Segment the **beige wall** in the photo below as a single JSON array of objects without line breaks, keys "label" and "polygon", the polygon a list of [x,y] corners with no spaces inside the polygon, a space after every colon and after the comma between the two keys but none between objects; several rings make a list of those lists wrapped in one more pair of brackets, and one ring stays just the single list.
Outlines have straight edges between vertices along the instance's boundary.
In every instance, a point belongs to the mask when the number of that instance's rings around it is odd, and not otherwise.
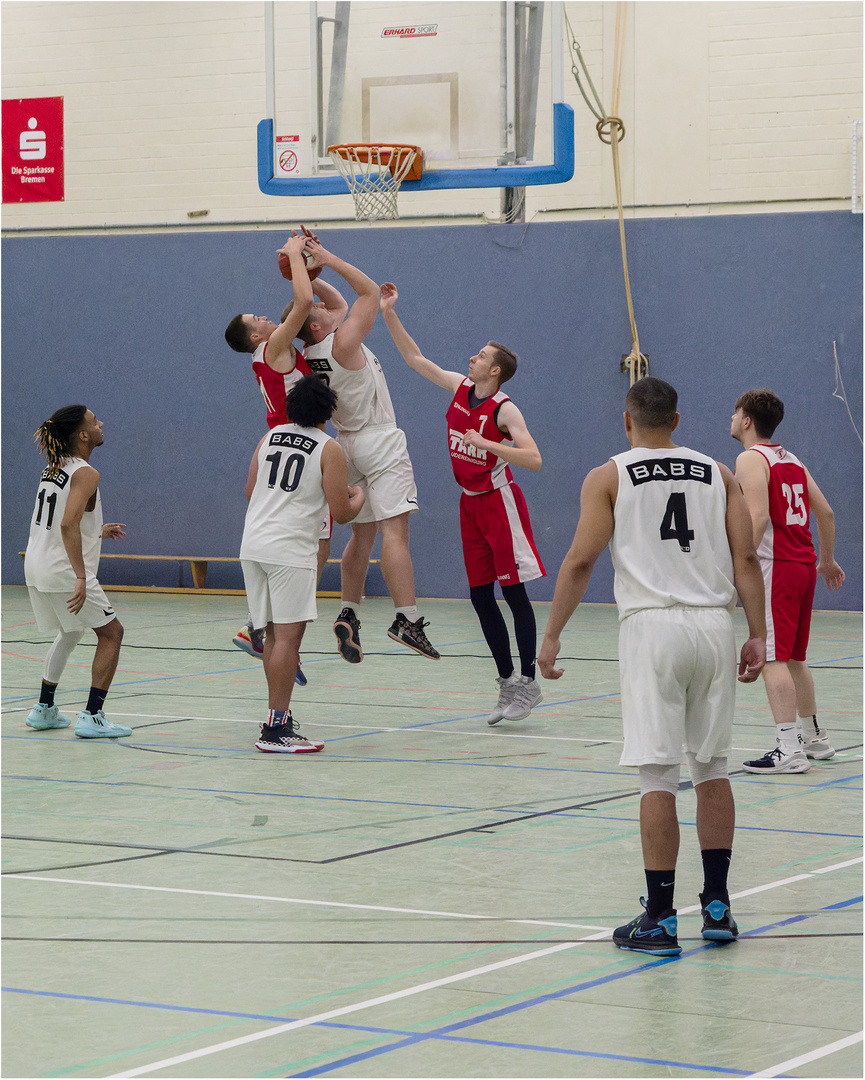
[{"label": "beige wall", "polygon": [[[265,116],[264,5],[258,2],[13,2],[2,4],[2,97],[63,96],[65,107],[66,201],[2,207],[5,230],[248,224],[354,218],[350,197],[277,199],[258,192],[256,168],[256,124]],[[849,2],[676,2],[637,0],[628,5],[620,113],[628,131],[621,147],[624,200],[634,214],[704,213],[775,209],[844,208],[851,195],[853,122],[862,118],[862,4]],[[578,92],[565,56],[565,98],[575,110],[577,152],[574,178],[567,184],[527,189],[527,214],[555,212],[563,216],[607,216],[615,202],[610,150],[598,140],[594,119]],[[605,107],[611,106],[616,3],[566,3],[565,8]],[[404,220],[426,215],[499,215],[499,190],[404,193],[399,202]],[[208,209],[206,218],[187,216]]]}]

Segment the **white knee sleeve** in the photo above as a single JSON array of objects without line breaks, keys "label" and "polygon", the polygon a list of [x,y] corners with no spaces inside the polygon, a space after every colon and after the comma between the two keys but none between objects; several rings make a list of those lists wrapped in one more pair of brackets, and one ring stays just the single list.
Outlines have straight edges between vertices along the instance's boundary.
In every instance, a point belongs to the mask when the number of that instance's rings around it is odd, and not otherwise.
[{"label": "white knee sleeve", "polygon": [[641,796],[654,791],[670,792],[675,798],[678,791],[680,764],[670,765],[645,764],[639,766]]},{"label": "white knee sleeve", "polygon": [[66,665],[71,654],[83,635],[84,630],[65,633],[61,631],[57,636],[49,649],[46,658],[43,676],[44,681],[55,685],[59,682]]},{"label": "white knee sleeve", "polygon": [[694,754],[690,752],[686,754],[691,780],[695,788],[700,784],[711,780],[728,779],[728,766],[726,757],[717,757],[706,763],[702,763],[697,760]]}]

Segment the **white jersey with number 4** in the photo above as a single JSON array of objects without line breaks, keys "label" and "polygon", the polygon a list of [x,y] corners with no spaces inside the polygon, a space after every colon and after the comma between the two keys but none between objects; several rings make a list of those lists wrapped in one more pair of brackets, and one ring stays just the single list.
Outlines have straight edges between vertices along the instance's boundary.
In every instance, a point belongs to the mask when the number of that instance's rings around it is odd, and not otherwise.
[{"label": "white jersey with number 4", "polygon": [[314,569],[317,564],[318,544],[322,521],[327,512],[327,503],[322,484],[321,459],[322,448],[331,438],[318,428],[286,424],[272,428],[258,451],[258,473],[247,511],[239,558],[260,562]]},{"label": "white jersey with number 4", "polygon": [[612,458],[618,469],[618,491],[614,512],[614,531],[610,546],[615,573],[614,592],[621,620],[639,610],[677,606],[733,608],[735,601],[732,560],[726,530],[726,488],[716,461],[685,446],[666,449],[636,448]]},{"label": "white jersey with number 4", "polygon": [[[57,474],[51,478],[47,468],[43,471],[31,520],[29,537],[25,557],[25,580],[27,585],[44,592],[73,591],[75,586],[75,574],[64,545],[60,528],[66,508],[73,474],[82,468],[91,466],[82,458],[71,458],[66,460]],[[83,513],[80,525],[83,558],[89,587],[95,581],[101,553],[103,521],[101,498],[97,487],[94,510]]]}]

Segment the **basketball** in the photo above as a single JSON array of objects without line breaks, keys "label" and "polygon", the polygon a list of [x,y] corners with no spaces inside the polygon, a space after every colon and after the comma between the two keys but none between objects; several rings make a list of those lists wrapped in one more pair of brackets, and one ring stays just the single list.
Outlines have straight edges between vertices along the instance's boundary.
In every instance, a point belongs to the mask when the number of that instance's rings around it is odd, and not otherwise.
[{"label": "basketball", "polygon": [[[291,281],[291,270],[289,257],[281,252],[278,256],[278,263],[281,275],[287,280]],[[310,281],[315,280],[320,274],[323,268],[319,267],[309,268],[309,264],[313,261],[313,256],[306,252],[304,252],[308,270],[308,274]]]}]

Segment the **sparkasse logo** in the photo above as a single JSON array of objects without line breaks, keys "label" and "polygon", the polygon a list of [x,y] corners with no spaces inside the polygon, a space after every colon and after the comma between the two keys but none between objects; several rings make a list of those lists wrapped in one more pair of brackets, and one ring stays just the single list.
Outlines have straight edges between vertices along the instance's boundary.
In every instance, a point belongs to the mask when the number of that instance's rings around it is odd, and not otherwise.
[{"label": "sparkasse logo", "polygon": [[381,37],[411,38],[425,36],[437,36],[437,24],[426,24],[400,27],[387,27],[383,29]]}]

